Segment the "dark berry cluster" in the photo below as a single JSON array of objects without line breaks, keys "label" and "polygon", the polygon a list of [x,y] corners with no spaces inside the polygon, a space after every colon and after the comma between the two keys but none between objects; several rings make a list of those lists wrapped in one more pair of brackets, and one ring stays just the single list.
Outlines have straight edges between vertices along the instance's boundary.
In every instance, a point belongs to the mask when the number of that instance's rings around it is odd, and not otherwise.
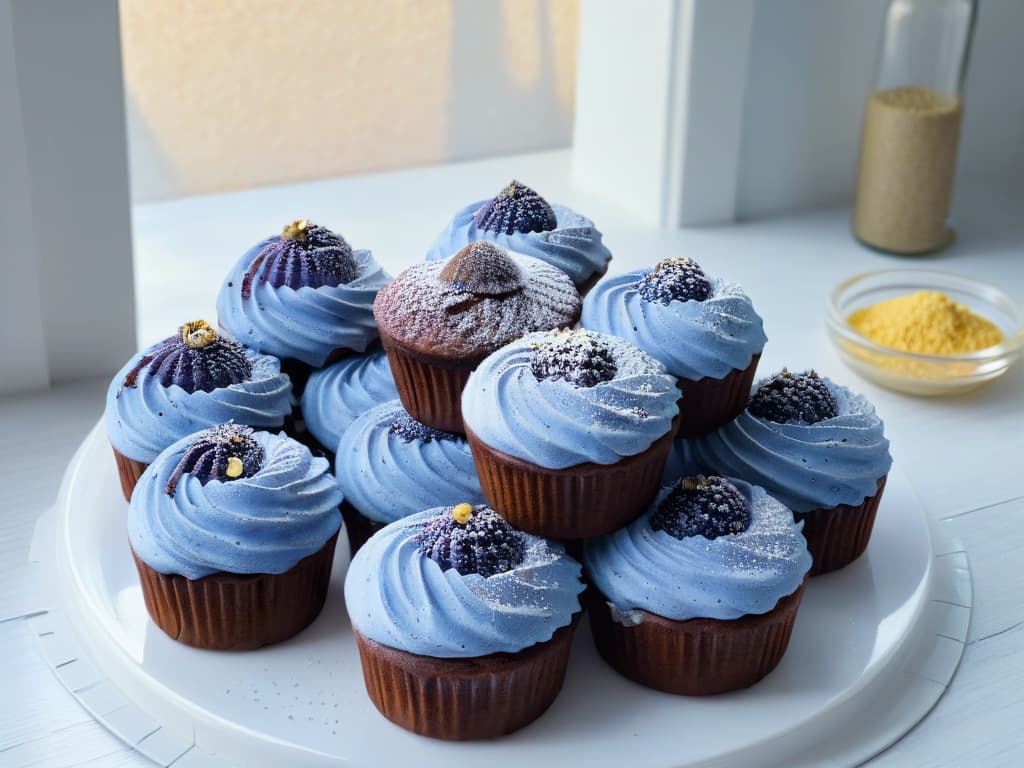
[{"label": "dark berry cluster", "polygon": [[439,280],[456,291],[469,293],[479,296],[503,296],[514,292],[522,288],[523,280],[521,269],[505,250],[495,244],[485,241],[474,241],[466,246],[446,262],[439,275]]},{"label": "dark berry cluster", "polygon": [[654,530],[662,530],[678,539],[695,536],[713,539],[724,535],[741,533],[749,527],[751,520],[750,511],[745,499],[736,487],[727,479],[717,476],[705,477],[684,477],[656,508],[651,519],[651,525]]},{"label": "dark berry cluster", "polygon": [[404,412],[393,421],[389,428],[389,432],[402,438],[406,444],[415,441],[428,443],[434,440],[452,440],[457,439],[457,435],[430,427],[416,420],[409,413]]},{"label": "dark berry cluster", "polygon": [[782,372],[761,383],[748,404],[748,410],[752,415],[782,424],[812,424],[838,416],[837,405],[825,382],[813,370],[794,374],[784,368]]},{"label": "dark berry cluster", "polygon": [[229,423],[212,428],[202,433],[184,454],[169,479],[165,489],[167,494],[174,495],[178,482],[183,474],[188,473],[194,476],[204,485],[211,480],[226,481],[254,475],[261,469],[265,452],[252,435],[252,429],[246,426]]},{"label": "dark berry cluster", "polygon": [[525,554],[525,545],[522,534],[513,528],[491,508],[485,505],[460,504],[447,509],[446,513],[425,523],[417,537],[419,551],[425,556],[435,561],[445,570],[453,568],[462,575],[478,574],[486,578],[510,570],[523,562]]},{"label": "dark berry cluster", "polygon": [[695,262],[688,258],[672,258],[661,261],[638,282],[637,291],[643,299],[649,302],[655,302],[667,305],[674,301],[684,301],[688,300],[705,301],[711,294],[710,284],[702,268]]},{"label": "dark berry cluster", "polygon": [[359,269],[351,247],[342,236],[326,228],[311,223],[306,220],[300,220],[285,227],[282,236],[269,242],[253,261],[243,279],[241,289],[242,297],[248,299],[251,295],[253,281],[257,279],[276,287],[286,286],[296,289],[303,287],[318,288],[322,286],[332,287],[350,282],[358,277]]},{"label": "dark berry cluster", "polygon": [[555,213],[547,201],[531,188],[514,180],[495,197],[483,204],[474,215],[474,223],[481,230],[510,235],[517,232],[522,233],[551,231],[556,228],[557,224]]},{"label": "dark berry cluster", "polygon": [[168,338],[159,343],[149,354],[143,356],[124,379],[123,387],[135,387],[140,370],[148,366],[149,375],[156,377],[164,387],[177,385],[190,394],[199,391],[209,391],[239,383],[249,378],[253,365],[238,342],[220,336],[205,321],[196,321],[181,326],[177,335]]},{"label": "dark berry cluster", "polygon": [[577,330],[550,332],[548,339],[536,346],[531,355],[531,371],[538,380],[549,379],[562,379],[580,387],[592,387],[602,382],[611,380],[617,372],[617,366],[608,343],[598,334],[581,329]]}]

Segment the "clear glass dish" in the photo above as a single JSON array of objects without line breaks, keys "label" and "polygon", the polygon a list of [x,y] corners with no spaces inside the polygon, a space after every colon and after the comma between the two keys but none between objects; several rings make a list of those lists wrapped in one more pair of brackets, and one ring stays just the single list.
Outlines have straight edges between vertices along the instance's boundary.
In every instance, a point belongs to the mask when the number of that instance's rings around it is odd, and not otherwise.
[{"label": "clear glass dish", "polygon": [[[899,269],[863,273],[843,281],[831,292],[826,313],[826,326],[829,337],[845,363],[864,377],[886,388],[917,395],[944,395],[968,391],[994,379],[1006,372],[1020,356],[1024,338],[1024,308],[1001,290],[988,284],[951,273],[923,270]],[[952,355],[934,355],[905,352],[879,345],[855,331],[847,321],[849,315],[860,308],[920,290],[932,290],[941,292],[997,325],[1005,338],[1001,344],[968,354]]]}]

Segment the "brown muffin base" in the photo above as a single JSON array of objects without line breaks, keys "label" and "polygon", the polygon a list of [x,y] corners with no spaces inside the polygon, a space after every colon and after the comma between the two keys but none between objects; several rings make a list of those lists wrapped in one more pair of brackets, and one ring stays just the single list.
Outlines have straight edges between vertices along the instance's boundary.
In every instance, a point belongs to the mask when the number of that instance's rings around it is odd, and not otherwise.
[{"label": "brown muffin base", "polygon": [[119,452],[112,444],[111,446],[118,472],[122,493],[126,501],[130,501],[131,495],[133,490],[144,471],[150,465],[129,458]]},{"label": "brown muffin base", "polygon": [[363,636],[354,629],[368,695],[382,715],[403,728],[423,736],[457,741],[495,738],[522,728],[543,714],[555,699],[563,685],[576,619],[572,623],[556,631],[551,639],[513,654],[501,653],[469,658],[437,658],[413,654],[383,645]]},{"label": "brown muffin base", "polygon": [[300,561],[285,573],[243,575],[217,573],[193,581],[177,574],[160,574],[133,553],[142,586],[147,611],[157,626],[173,639],[194,647],[213,650],[250,650],[283,641],[299,633],[319,615],[326,599],[337,534],[318,551]]},{"label": "brown muffin base", "polygon": [[868,497],[858,506],[842,505],[831,508],[821,508],[802,513],[794,512],[795,521],[804,521],[803,533],[814,562],[809,574],[813,577],[840,569],[856,560],[866,549],[870,539],[877,510],[885,487],[887,476],[883,476],[879,481],[875,495]]},{"label": "brown muffin base", "polygon": [[549,469],[509,455],[487,445],[467,426],[466,433],[483,492],[489,503],[513,526],[527,532],[557,539],[576,539],[600,535],[623,527],[641,514],[657,494],[675,432],[674,427],[640,454],[624,458],[614,464],[604,465],[589,462],[562,469]]},{"label": "brown muffin base", "polygon": [[606,597],[592,587],[589,611],[591,630],[597,650],[609,665],[622,675],[644,686],[672,694],[694,696],[712,695],[749,687],[763,678],[776,667],[787,649],[798,609],[806,584],[806,578],[796,591],[780,600],[774,609],[763,615],[749,614],[734,620],[697,619],[675,621],[644,611],[642,622],[633,626],[625,626],[613,620]]},{"label": "brown muffin base", "polygon": [[679,437],[695,437],[712,432],[736,418],[746,407],[761,354],[754,355],[749,365],[743,369],[734,369],[722,379],[705,377],[698,380],[678,379],[678,385],[683,394],[679,402],[680,416]]}]

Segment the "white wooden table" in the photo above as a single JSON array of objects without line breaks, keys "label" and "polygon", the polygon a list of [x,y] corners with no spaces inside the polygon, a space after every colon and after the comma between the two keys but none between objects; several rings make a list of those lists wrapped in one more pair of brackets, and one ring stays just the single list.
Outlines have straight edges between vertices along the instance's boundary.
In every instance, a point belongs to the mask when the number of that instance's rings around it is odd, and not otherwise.
[{"label": "white wooden table", "polygon": [[[955,212],[959,241],[940,256],[914,260],[890,258],[861,248],[848,235],[848,211],[833,209],[729,227],[681,231],[652,231],[570,185],[570,153],[560,151],[332,181],[318,182],[140,206],[134,209],[136,282],[140,344],[166,337],[184,320],[214,316],[214,298],[222,275],[244,248],[295,218],[307,217],[341,231],[355,247],[369,247],[392,273],[419,259],[453,210],[465,203],[494,194],[513,176],[535,187],[551,200],[572,205],[596,219],[614,253],[613,272],[654,262],[669,255],[688,255],[745,286],[765,320],[769,341],[760,370],[815,367],[869,395],[884,418],[895,461],[906,473],[931,517],[964,543],[974,579],[974,611],[966,653],[952,684],[933,712],[902,740],[871,762],[872,766],[1024,765],[1024,578],[1018,559],[1024,544],[1024,367],[1019,366],[987,388],[958,399],[916,399],[879,390],[843,367],[828,346],[823,329],[823,306],[828,291],[844,276],[871,269],[917,266],[958,271],[999,285],[1020,300],[1024,297],[1024,205],[993,190],[961,189]],[[40,607],[25,563],[35,520],[54,501],[65,464],[103,409],[104,380],[59,387],[42,393],[0,400],[0,767],[33,766],[141,766],[149,763],[95,723],[63,689],[39,657],[23,618]]]}]

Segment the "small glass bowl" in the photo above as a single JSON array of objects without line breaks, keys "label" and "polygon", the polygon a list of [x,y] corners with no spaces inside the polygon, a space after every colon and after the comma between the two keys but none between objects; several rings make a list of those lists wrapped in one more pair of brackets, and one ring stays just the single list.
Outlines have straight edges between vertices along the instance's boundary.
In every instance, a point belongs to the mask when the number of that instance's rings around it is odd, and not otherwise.
[{"label": "small glass bowl", "polygon": [[[827,304],[826,327],[830,338],[844,362],[864,377],[886,388],[916,395],[941,395],[965,392],[992,380],[1006,372],[1018,358],[1024,345],[1024,308],[996,287],[951,273],[921,270],[899,269],[864,273],[845,280],[834,289]],[[853,330],[847,319],[855,310],[919,290],[932,290],[941,292],[997,325],[1004,335],[1004,341],[998,345],[967,354],[951,355],[934,355],[905,352],[879,345]]]}]

